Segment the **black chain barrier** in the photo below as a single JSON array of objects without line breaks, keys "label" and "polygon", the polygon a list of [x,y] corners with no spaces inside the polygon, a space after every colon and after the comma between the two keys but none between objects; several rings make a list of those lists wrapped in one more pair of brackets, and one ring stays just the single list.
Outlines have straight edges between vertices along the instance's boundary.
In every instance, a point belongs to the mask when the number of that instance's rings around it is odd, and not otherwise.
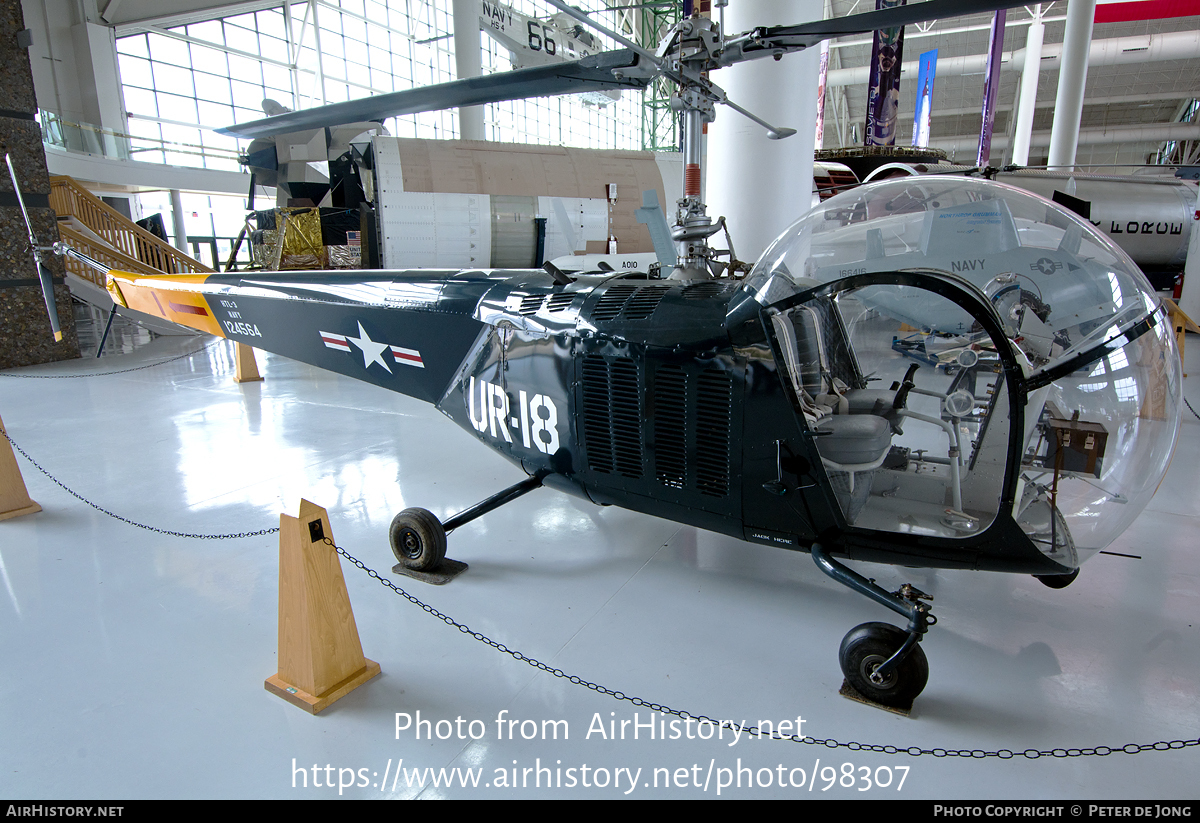
[{"label": "black chain barrier", "polygon": [[[781,734],[774,730],[763,735],[756,726],[748,727],[728,721],[720,721],[642,699],[569,674],[502,644],[442,613],[382,576],[326,537],[324,541],[340,555],[383,585],[437,619],[478,641],[534,668],[606,696],[657,712],[735,730],[745,734],[810,745],[887,754],[905,754],[915,757],[921,756],[1011,759],[1020,756],[1030,759],[1053,757],[1107,756],[1116,753],[1135,754],[1147,751],[1165,751],[1200,746],[1200,739],[1163,741],[1147,744],[1129,743],[1119,747],[1059,748],[1047,750],[1028,749],[1021,751],[1003,749],[995,751],[939,748],[925,749],[916,746],[904,747]],[[80,501],[117,520],[142,529],[171,536],[196,539],[237,539],[279,533],[279,527],[233,534],[194,534],[162,529],[142,524],[114,513],[88,500],[61,482],[35,461],[0,427],[0,432],[17,452],[49,479]],[[152,367],[200,353],[218,341],[213,341],[198,350],[147,365],[111,372],[74,375],[15,375],[0,372],[0,376],[45,379],[98,376],[128,372]],[[1194,415],[1200,417],[1185,398],[1185,402]]]},{"label": "black chain barrier", "polygon": [[915,746],[905,747],[861,743],[853,741],[844,742],[829,738],[824,739],[798,735],[783,735],[774,730],[769,734],[761,734],[757,726],[749,727],[729,721],[716,721],[704,715],[694,714],[623,693],[552,667],[496,641],[440,612],[385,578],[327,538],[322,539],[340,555],[386,587],[442,622],[477,640],[534,668],[604,695],[658,712],[734,730],[750,735],[834,749],[843,748],[853,751],[866,751],[887,754],[905,754],[915,757],[919,756],[1011,759],[1020,756],[1030,759],[1053,757],[1105,756],[1116,753],[1134,754],[1147,751],[1163,751],[1200,746],[1200,739],[1164,741],[1147,744],[1127,744],[1119,747],[1059,748],[1048,750],[1029,749],[1021,751],[1003,749],[996,751],[939,748],[925,749]]},{"label": "black chain barrier", "polygon": [[1197,419],[1200,419],[1200,413],[1197,413],[1195,409],[1191,405],[1185,396],[1183,399],[1188,408]]},{"label": "black chain barrier", "polygon": [[188,533],[162,529],[137,522],[112,512],[87,499],[60,481],[39,464],[12,439],[4,429],[0,427],[0,432],[16,452],[48,478],[61,488],[82,502],[102,513],[120,521],[139,528],[161,534],[183,538],[216,540],[221,539],[237,539],[261,536],[278,533],[280,529],[276,527],[250,532],[223,534],[208,534]]},{"label": "black chain barrier", "polygon": [[200,348],[193,351],[152,363],[130,368],[106,372],[94,372],[75,374],[42,375],[38,374],[19,374],[4,372],[0,372],[0,377],[27,379],[66,379],[113,375],[146,369],[189,357],[203,352],[220,342],[219,338],[210,341]]}]

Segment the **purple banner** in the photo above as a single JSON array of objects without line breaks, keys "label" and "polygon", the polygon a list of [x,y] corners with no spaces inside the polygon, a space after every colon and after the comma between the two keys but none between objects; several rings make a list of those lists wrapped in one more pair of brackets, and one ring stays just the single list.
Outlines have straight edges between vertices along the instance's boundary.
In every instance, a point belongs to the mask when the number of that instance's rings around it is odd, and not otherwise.
[{"label": "purple banner", "polygon": [[1006,18],[1006,10],[1000,10],[995,13],[991,31],[986,76],[986,82],[983,105],[981,131],[976,165],[983,168],[989,164],[993,128],[995,116],[996,99],[999,91],[1000,73]]},{"label": "purple banner", "polygon": [[817,109],[815,133],[815,149],[823,149],[823,131],[829,56],[829,40],[821,42],[821,50],[817,98]]},{"label": "purple banner", "polygon": [[[900,75],[902,59],[903,26],[876,31],[874,35],[865,132],[865,146],[894,146],[896,138]],[[876,0],[876,10],[905,5],[907,0]]]}]

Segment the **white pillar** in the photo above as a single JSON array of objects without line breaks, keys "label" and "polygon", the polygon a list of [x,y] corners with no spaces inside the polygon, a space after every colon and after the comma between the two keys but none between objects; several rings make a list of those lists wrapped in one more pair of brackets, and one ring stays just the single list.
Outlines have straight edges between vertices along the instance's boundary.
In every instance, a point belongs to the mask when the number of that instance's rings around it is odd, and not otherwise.
[{"label": "white pillar", "polygon": [[[768,140],[766,130],[726,106],[717,105],[716,120],[709,126],[707,187],[708,213],[714,218],[725,215],[739,258],[752,263],[781,232],[811,208],[814,131],[811,123],[815,110],[819,68],[819,48],[810,48],[801,53],[788,55],[777,62],[769,58],[752,61],[713,72],[711,79],[725,90],[731,100],[775,126],[796,128],[798,133],[781,140]],[[789,24],[822,18],[822,0],[740,0],[726,8],[726,31],[736,33],[760,26]]]},{"label": "white pillar", "polygon": [[174,228],[174,246],[180,251],[187,255],[191,254],[188,245],[181,194],[178,189],[171,189],[170,194],[172,208]]},{"label": "white pillar", "polygon": [[1024,65],[1020,85],[1020,95],[1017,108],[1015,128],[1013,135],[1013,150],[1012,163],[1023,166],[1028,164],[1030,146],[1036,102],[1045,25],[1040,16],[1041,7],[1038,5],[1038,15],[1031,21],[1027,34]]},{"label": "white pillar", "polygon": [[1200,221],[1194,219],[1191,224],[1191,232],[1187,257],[1185,262],[1183,287],[1178,304],[1181,310],[1195,322],[1200,323]]},{"label": "white pillar", "polygon": [[1096,4],[1096,0],[1069,0],[1063,47],[1062,63],[1056,99],[1048,161],[1050,167],[1073,167],[1076,157],[1077,141],[1082,112],[1083,100]]},{"label": "white pillar", "polygon": [[[453,35],[455,50],[456,73],[458,80],[482,75],[479,15],[479,7],[476,0],[453,0],[452,6],[453,24]],[[461,139],[470,140],[485,140],[484,117],[485,108],[481,106],[459,107],[459,130]]]}]

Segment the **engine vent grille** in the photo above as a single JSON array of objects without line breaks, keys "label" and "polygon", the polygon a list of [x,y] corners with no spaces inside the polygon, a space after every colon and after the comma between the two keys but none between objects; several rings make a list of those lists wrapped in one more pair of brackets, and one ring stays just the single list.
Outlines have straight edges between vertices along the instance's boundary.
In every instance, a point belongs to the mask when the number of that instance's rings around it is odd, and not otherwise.
[{"label": "engine vent grille", "polygon": [[711,281],[690,285],[685,288],[682,293],[682,298],[691,300],[705,299],[717,296],[725,292],[728,288],[726,284]]},{"label": "engine vent grille", "polygon": [[520,315],[525,316],[530,316],[535,314],[541,307],[545,299],[545,295],[526,295],[522,297],[519,308]]},{"label": "engine vent grille", "polygon": [[645,320],[653,314],[670,287],[666,286],[653,286],[639,287],[620,285],[611,287],[602,294],[593,313],[593,320],[600,322],[610,321],[620,317],[629,320]]},{"label": "engine vent grille", "polygon": [[606,290],[599,300],[593,314],[594,321],[608,321],[616,318],[621,312],[629,298],[637,291],[636,287],[630,286],[613,286]]},{"label": "engine vent grille", "polygon": [[570,307],[576,294],[569,292],[560,292],[550,296],[547,307],[548,312],[557,312],[565,310]]},{"label": "engine vent grille", "polygon": [[732,382],[728,373],[717,370],[709,370],[700,374],[697,381],[697,406],[696,455],[697,489],[703,494],[722,497],[728,493],[730,484],[729,469]]},{"label": "engine vent grille", "polygon": [[650,317],[663,298],[669,287],[665,286],[640,287],[625,306],[624,317],[629,320],[642,320]]},{"label": "engine vent grille", "polygon": [[583,361],[583,385],[584,427],[589,467],[596,471],[637,479],[643,476],[642,418],[639,370],[635,362],[624,358],[608,361],[598,355],[587,355]]},{"label": "engine vent grille", "polygon": [[687,477],[686,418],[687,388],[687,375],[680,366],[664,366],[656,372],[654,392],[655,473],[657,481],[671,488],[684,489]]}]

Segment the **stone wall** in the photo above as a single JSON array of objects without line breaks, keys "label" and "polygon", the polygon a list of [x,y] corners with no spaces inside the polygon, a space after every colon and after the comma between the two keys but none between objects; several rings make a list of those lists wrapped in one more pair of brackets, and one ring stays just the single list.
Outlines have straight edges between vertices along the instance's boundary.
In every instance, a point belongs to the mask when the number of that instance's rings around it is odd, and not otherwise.
[{"label": "stone wall", "polygon": [[39,244],[49,244],[59,239],[55,213],[49,208],[49,179],[39,125],[28,52],[18,44],[18,34],[24,27],[20,0],[0,0],[0,369],[80,357],[68,288],[63,283],[64,270],[60,259],[51,254],[48,261],[56,283],[55,294],[64,341],[56,343],[51,332],[33,258],[28,249],[28,233],[2,155],[11,156]]}]

